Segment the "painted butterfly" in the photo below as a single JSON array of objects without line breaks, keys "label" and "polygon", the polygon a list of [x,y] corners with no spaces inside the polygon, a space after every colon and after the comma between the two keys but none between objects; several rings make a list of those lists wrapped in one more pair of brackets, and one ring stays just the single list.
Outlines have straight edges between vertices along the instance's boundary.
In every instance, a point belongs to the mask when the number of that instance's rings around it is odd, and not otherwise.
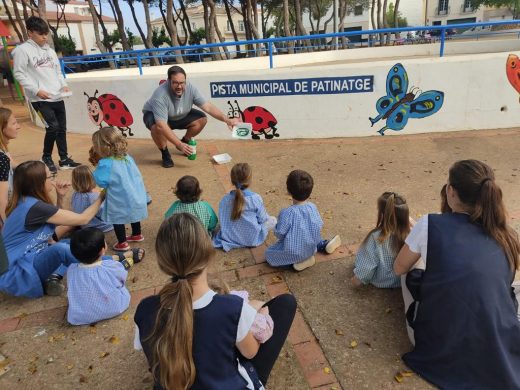
[{"label": "painted butterfly", "polygon": [[392,67],[387,76],[386,83],[386,96],[381,97],[376,104],[376,108],[379,114],[374,118],[369,118],[372,126],[377,122],[382,119],[386,120],[386,125],[378,131],[382,136],[387,129],[398,131],[403,129],[410,118],[423,118],[434,114],[442,107],[444,100],[444,93],[439,91],[434,90],[423,92],[416,97],[417,92],[413,89],[408,93],[408,76],[406,71],[401,63],[397,63]]}]

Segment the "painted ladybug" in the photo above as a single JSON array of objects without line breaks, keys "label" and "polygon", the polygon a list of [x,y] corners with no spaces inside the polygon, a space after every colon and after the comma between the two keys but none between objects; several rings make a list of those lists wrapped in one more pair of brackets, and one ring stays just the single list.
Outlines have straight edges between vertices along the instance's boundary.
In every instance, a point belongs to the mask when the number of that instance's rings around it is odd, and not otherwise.
[{"label": "painted ladybug", "polygon": [[127,137],[126,131],[130,137],[134,135],[129,126],[133,124],[133,118],[127,107],[117,96],[110,94],[103,94],[98,97],[96,97],[98,90],[96,90],[94,96],[90,97],[85,91],[84,94],[88,98],[87,107],[89,117],[93,123],[101,128],[102,126],[102,122],[104,122],[108,125],[117,127],[121,132],[123,136]]},{"label": "painted ladybug", "polygon": [[[271,139],[274,137],[279,137],[279,134],[276,133],[277,129],[276,130],[277,121],[275,117],[265,108],[258,106],[251,106],[242,111],[239,106],[237,101],[234,100],[236,107],[233,107],[232,103],[228,101],[230,108],[228,115],[229,118],[241,118],[242,122],[252,124],[252,139],[260,139],[260,134],[264,135],[265,139]],[[272,131],[272,134],[268,134]]]}]

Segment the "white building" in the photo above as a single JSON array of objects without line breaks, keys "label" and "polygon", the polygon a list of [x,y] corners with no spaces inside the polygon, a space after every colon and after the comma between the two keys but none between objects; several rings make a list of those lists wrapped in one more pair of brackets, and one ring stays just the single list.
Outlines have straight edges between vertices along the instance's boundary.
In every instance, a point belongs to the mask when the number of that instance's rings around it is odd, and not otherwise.
[{"label": "white building", "polygon": [[[80,54],[98,53],[99,51],[96,44],[92,19],[89,6],[86,1],[70,0],[64,9],[67,22],[70,29],[70,34],[76,45],[76,51]],[[47,3],[47,18],[50,24],[56,27],[57,19],[56,4],[49,1]],[[16,44],[19,40],[18,37],[6,14],[5,10],[0,11],[0,18],[12,32],[11,37],[11,42]],[[111,33],[118,28],[113,18],[103,15],[102,17],[108,32]],[[68,31],[60,12],[60,24],[58,30],[58,35],[68,36]],[[14,13],[11,0],[7,0],[8,6],[13,17]],[[21,14],[22,12],[22,3],[18,0],[17,3]],[[103,39],[103,33],[100,25],[100,31],[101,39]]]}]

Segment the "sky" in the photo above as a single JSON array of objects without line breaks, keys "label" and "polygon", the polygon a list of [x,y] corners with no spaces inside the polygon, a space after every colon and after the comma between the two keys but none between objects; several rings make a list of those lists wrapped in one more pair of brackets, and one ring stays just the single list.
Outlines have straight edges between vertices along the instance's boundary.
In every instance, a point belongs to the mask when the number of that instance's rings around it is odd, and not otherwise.
[{"label": "sky", "polygon": [[[119,2],[123,15],[125,25],[125,29],[127,26],[136,36],[140,36],[137,27],[136,27],[131,13],[130,8],[124,0],[120,0]],[[137,18],[142,28],[144,33],[146,34],[146,25],[143,7],[141,2],[135,2],[134,8],[136,9]],[[110,7],[107,3],[102,3],[103,15],[105,16],[114,17]],[[155,19],[161,16],[158,8],[152,8],[150,11],[151,16],[151,20]],[[95,0],[93,1],[96,6],[99,3]]]}]

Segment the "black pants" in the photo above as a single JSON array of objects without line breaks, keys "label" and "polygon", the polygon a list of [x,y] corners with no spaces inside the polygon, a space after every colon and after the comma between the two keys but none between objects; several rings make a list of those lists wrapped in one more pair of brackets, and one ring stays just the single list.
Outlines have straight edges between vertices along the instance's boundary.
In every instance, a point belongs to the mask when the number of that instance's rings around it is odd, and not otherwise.
[{"label": "black pants", "polygon": [[56,143],[60,159],[66,159],[68,155],[67,151],[66,130],[66,116],[65,105],[63,101],[53,102],[42,101],[38,102],[33,102],[32,105],[35,110],[41,114],[46,128],[46,133],[44,138],[43,157],[51,157],[52,155],[54,143]]},{"label": "black pants", "polygon": [[274,298],[265,304],[269,309],[269,313],[273,320],[274,328],[272,337],[263,344],[261,344],[257,354],[254,358],[250,360],[255,368],[261,382],[265,385],[272,369],[277,359],[284,344],[293,321],[295,314],[297,305],[294,296],[289,294],[283,294]]},{"label": "black pants", "polygon": [[[126,229],[124,224],[114,224],[114,231],[116,235],[119,244],[120,243],[126,242]],[[131,223],[132,235],[132,236],[141,234],[141,227],[140,222],[134,222],[136,223]]]}]

